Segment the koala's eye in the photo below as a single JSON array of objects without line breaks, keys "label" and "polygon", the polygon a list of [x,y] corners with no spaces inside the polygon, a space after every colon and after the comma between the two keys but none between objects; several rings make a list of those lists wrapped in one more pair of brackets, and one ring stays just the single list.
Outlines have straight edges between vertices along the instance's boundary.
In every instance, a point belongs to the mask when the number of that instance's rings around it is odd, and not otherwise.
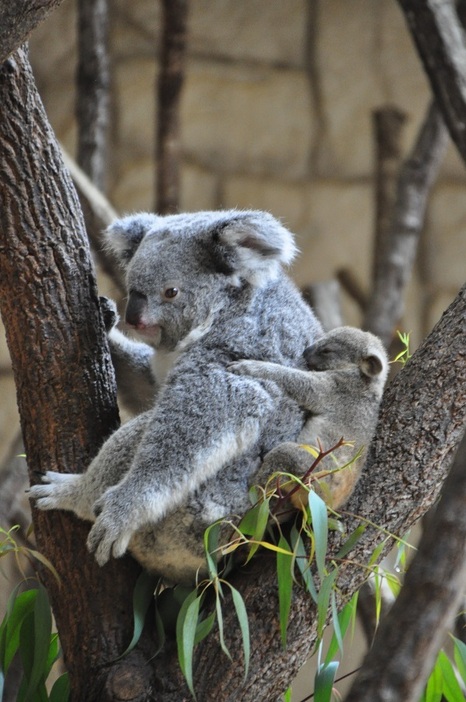
[{"label": "koala's eye", "polygon": [[180,290],[176,287],[170,287],[165,289],[163,293],[163,297],[166,299],[171,299],[175,298],[178,294]]}]

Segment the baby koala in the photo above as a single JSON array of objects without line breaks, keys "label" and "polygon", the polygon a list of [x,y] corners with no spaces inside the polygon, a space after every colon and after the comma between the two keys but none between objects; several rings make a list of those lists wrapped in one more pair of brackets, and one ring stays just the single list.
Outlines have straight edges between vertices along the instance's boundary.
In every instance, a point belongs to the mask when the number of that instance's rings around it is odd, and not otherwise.
[{"label": "baby koala", "polygon": [[[265,484],[272,474],[278,471],[303,476],[314,461],[314,457],[303,445],[329,450],[343,438],[352,445],[345,444],[320,462],[316,469],[319,474],[324,474],[317,489],[334,510],[347,501],[360,475],[365,453],[375,431],[379,407],[388,371],[388,359],[381,341],[370,333],[351,327],[339,327],[327,333],[304,351],[304,360],[309,370],[305,371],[268,362],[242,360],[228,365],[232,372],[274,382],[309,414],[296,442],[283,442],[267,453],[259,473],[255,477],[255,484]],[[307,492],[302,489],[292,494],[293,505],[298,508],[307,497]],[[282,478],[284,492],[294,486]],[[361,453],[354,462],[343,468],[358,452]]]}]

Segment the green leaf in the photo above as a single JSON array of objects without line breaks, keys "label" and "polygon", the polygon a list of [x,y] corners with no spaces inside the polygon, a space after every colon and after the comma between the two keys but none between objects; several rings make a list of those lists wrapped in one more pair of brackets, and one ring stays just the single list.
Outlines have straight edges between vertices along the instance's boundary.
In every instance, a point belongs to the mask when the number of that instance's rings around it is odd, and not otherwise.
[{"label": "green leaf", "polygon": [[143,628],[146,614],[150,605],[154,598],[154,593],[158,579],[143,570],[137,579],[133,594],[133,635],[131,641],[128,646],[120,656],[114,660],[119,660],[128,654],[136,645],[141,635]]},{"label": "green leaf", "polygon": [[58,635],[59,634],[55,633],[50,636],[49,650],[45,667],[45,678],[47,678],[50,672],[53,665],[58,658],[60,652],[60,648]]},{"label": "green leaf", "polygon": [[221,647],[223,651],[227,656],[232,661],[231,655],[225,642],[224,638],[223,615],[221,605],[221,591],[216,589],[216,608],[217,620],[219,632],[219,639]]},{"label": "green leaf", "polygon": [[212,580],[218,575],[217,566],[217,555],[212,555],[217,553],[219,538],[219,534],[222,522],[220,520],[210,525],[204,532],[204,548],[208,567],[209,579]]},{"label": "green leaf", "polygon": [[341,653],[343,652],[343,636],[341,631],[336,602],[335,590],[332,590],[330,599],[331,603],[332,617],[332,621],[334,629],[334,635],[337,641],[338,647]]},{"label": "green leaf", "polygon": [[199,621],[196,630],[194,645],[196,645],[206,638],[211,631],[215,622],[216,616],[216,612],[214,611],[209,615]]},{"label": "green leaf", "polygon": [[45,688],[46,669],[51,637],[52,619],[50,605],[47,593],[43,586],[39,586],[34,604],[34,611],[23,621],[20,637],[20,651],[26,676],[28,680],[28,685],[26,693],[26,698],[42,699]]},{"label": "green leaf", "polygon": [[292,702],[292,689],[290,686],[285,692],[283,696],[283,702]]},{"label": "green leaf", "polygon": [[452,637],[454,644],[454,657],[457,668],[460,675],[464,683],[466,683],[466,644],[462,641],[456,637]]},{"label": "green leaf", "polygon": [[[350,622],[355,620],[357,611],[357,599],[358,593],[356,593],[337,616],[338,626],[341,640],[344,638]],[[336,634],[336,627],[334,633],[330,642],[325,661],[326,664],[331,662],[339,649],[343,654],[343,650],[341,646],[341,642]],[[332,591],[332,605],[333,603],[333,597],[334,593]],[[334,626],[335,624],[335,616],[334,618]]]},{"label": "green leaf", "polygon": [[55,682],[51,690],[49,698],[49,702],[68,702],[70,692],[70,688],[69,679],[68,673],[63,673]]},{"label": "green leaf", "polygon": [[448,702],[464,702],[464,695],[458,682],[451,662],[444,651],[440,651],[437,665],[439,665],[443,676],[443,686],[442,691],[444,696]]},{"label": "green leaf", "polygon": [[194,590],[185,600],[182,605],[177,619],[176,632],[178,655],[180,666],[187,683],[189,689],[195,700],[196,698],[193,685],[193,657],[194,645],[199,616],[200,607],[202,596],[197,596],[197,590]]},{"label": "green leaf", "polygon": [[339,663],[334,661],[322,665],[320,665],[315,677],[314,698],[314,702],[330,702],[335,678]]},{"label": "green leaf", "polygon": [[327,551],[328,533],[328,516],[326,504],[315,491],[311,490],[309,494],[309,504],[313,530],[315,539],[315,552],[317,568],[320,577],[323,578],[325,573],[325,563]]},{"label": "green leaf", "polygon": [[426,702],[440,702],[442,698],[443,682],[443,677],[441,669],[438,658],[437,659],[436,663],[428,680],[425,692],[425,698]]},{"label": "green leaf", "polygon": [[318,594],[317,609],[318,613],[317,632],[319,638],[321,637],[325,627],[329,605],[331,592],[332,590],[338,574],[338,570],[336,568],[324,577],[322,581],[320,590]]},{"label": "green leaf", "polygon": [[251,537],[252,544],[246,562],[249,562],[257,551],[264,537],[267,527],[270,513],[269,500],[264,500],[256,505],[250,510],[246,514],[241,521],[238,528],[245,535]]},{"label": "green leaf", "polygon": [[365,531],[367,525],[359,525],[348,537],[336,555],[335,559],[341,559],[345,557],[354,547],[361,537]]},{"label": "green leaf", "polygon": [[302,538],[295,526],[293,526],[290,534],[294,555],[294,560],[297,564],[307,591],[308,591],[315,603],[317,603],[318,597],[311,570],[309,561]]},{"label": "green leaf", "polygon": [[[281,637],[283,648],[286,648],[286,635],[292,596],[293,576],[292,567],[294,558],[292,554],[289,555],[282,552],[277,552],[277,570],[278,586],[280,623]],[[278,546],[283,550],[290,550],[285,537],[281,535]]]},{"label": "green leaf", "polygon": [[250,639],[248,618],[246,608],[242,597],[238,590],[235,589],[231,584],[227,583],[230,588],[236,613],[240,627],[243,645],[244,665],[245,668],[244,679],[246,679],[249,670],[250,652]]},{"label": "green leaf", "polygon": [[21,625],[25,616],[33,611],[37,590],[33,589],[17,594],[21,585],[17,585],[13,590],[8,600],[5,616],[0,627],[0,669],[6,674],[10,664],[19,647]]}]

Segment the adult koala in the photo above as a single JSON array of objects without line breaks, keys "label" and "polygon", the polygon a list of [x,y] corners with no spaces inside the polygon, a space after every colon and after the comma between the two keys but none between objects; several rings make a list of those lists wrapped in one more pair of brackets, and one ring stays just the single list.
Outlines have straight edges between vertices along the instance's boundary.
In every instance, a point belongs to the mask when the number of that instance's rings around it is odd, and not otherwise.
[{"label": "adult koala", "polygon": [[266,453],[280,442],[296,439],[305,421],[301,407],[273,382],[234,374],[226,368],[232,361],[247,358],[300,367],[303,351],[321,335],[321,327],[281,267],[291,261],[296,251],[291,233],[270,215],[259,211],[234,210],[165,216],[138,214],[118,220],[107,230],[108,243],[126,268],[128,295],[126,321],[146,343],[131,342],[114,330],[109,335],[118,375],[128,390],[135,381],[140,389],[152,386],[159,390],[153,407],[126,423],[108,439],[84,475],[47,473],[42,482],[30,490],[40,509],[67,509],[94,523],[87,541],[100,566],[129,550],[145,568],[175,582],[193,583],[198,569],[204,573],[203,529],[219,518],[244,512],[249,506],[248,489]]}]

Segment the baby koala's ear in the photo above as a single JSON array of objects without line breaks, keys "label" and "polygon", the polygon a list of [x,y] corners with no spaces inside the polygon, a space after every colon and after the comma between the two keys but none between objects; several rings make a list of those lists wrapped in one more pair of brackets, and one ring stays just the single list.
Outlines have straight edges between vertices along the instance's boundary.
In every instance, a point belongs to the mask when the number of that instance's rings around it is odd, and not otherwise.
[{"label": "baby koala's ear", "polygon": [[374,354],[370,354],[362,358],[360,364],[360,369],[363,374],[370,378],[372,378],[378,375],[383,371],[384,365],[382,359],[378,355]]},{"label": "baby koala's ear", "polygon": [[224,264],[224,268],[255,285],[262,285],[266,281],[277,276],[281,266],[291,263],[297,252],[293,236],[278,220],[268,213],[259,211],[247,211],[243,212],[232,212],[231,217],[214,230],[213,235],[216,256],[220,267]]},{"label": "baby koala's ear", "polygon": [[142,240],[148,232],[156,227],[160,220],[160,216],[150,213],[137,213],[114,221],[104,232],[104,237],[106,245],[113,253],[120,263],[124,265],[130,261]]}]

